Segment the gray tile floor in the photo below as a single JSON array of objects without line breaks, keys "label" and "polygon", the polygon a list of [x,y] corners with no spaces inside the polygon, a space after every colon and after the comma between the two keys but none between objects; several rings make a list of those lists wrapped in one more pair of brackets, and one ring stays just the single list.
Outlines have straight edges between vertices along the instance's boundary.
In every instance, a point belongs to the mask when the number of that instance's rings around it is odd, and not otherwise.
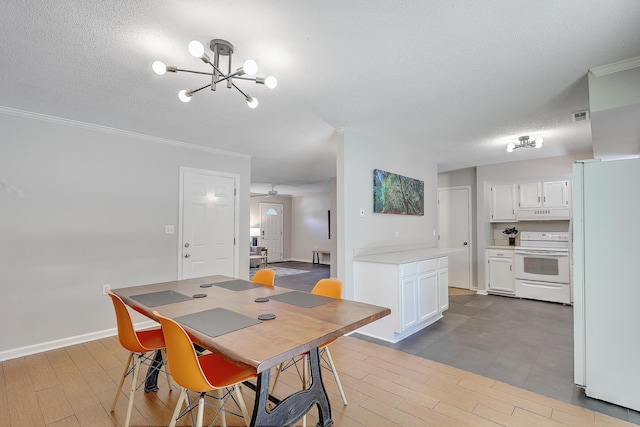
[{"label": "gray tile floor", "polygon": [[573,384],[573,307],[552,303],[496,296],[466,295],[450,296],[450,306],[443,319],[398,343],[393,344],[356,334],[360,338],[488,377],[559,400],[564,401],[640,425],[640,413],[635,411],[586,397],[583,391]]}]

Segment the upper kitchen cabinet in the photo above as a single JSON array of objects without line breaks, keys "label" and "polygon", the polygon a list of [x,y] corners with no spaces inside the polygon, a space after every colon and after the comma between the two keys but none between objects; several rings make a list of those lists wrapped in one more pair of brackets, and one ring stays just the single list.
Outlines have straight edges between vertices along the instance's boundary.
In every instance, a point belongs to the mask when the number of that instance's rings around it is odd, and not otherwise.
[{"label": "upper kitchen cabinet", "polygon": [[561,181],[551,181],[528,183],[519,184],[519,208],[525,209],[534,208],[568,208],[570,203],[569,197],[570,197],[569,180],[563,180]]},{"label": "upper kitchen cabinet", "polygon": [[499,184],[491,186],[490,222],[512,222],[516,220],[516,184]]}]

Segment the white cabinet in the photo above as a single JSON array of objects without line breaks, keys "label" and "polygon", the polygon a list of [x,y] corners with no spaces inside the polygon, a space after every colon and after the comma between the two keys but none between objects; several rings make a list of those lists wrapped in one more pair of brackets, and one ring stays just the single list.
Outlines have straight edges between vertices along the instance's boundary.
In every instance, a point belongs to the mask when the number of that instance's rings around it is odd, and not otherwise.
[{"label": "white cabinet", "polygon": [[486,249],[486,255],[488,266],[486,276],[488,291],[492,293],[511,295],[515,295],[515,289],[514,264],[513,260],[514,252],[512,249]]},{"label": "white cabinet", "polygon": [[543,207],[550,208],[566,208],[570,206],[570,198],[571,192],[570,185],[570,181],[566,180],[558,181],[542,182],[542,193],[543,197],[542,201]]},{"label": "white cabinet", "polygon": [[516,184],[498,184],[491,187],[490,221],[493,222],[510,222],[515,220],[516,216]]},{"label": "white cabinet", "polygon": [[397,342],[442,318],[442,312],[448,308],[448,264],[446,255],[433,258],[399,264],[354,261],[354,300],[391,308],[391,315],[363,327],[357,332],[391,342]]},{"label": "white cabinet", "polygon": [[449,308],[448,280],[448,257],[442,257],[438,259],[438,299],[439,311],[442,312]]},{"label": "white cabinet", "polygon": [[434,259],[430,260],[418,261],[417,299],[418,321],[423,322],[438,314],[439,303],[438,296],[438,279],[437,260]]},{"label": "white cabinet", "polygon": [[519,184],[519,208],[566,208],[570,206],[570,189],[568,180],[562,180],[558,181],[549,181]]}]

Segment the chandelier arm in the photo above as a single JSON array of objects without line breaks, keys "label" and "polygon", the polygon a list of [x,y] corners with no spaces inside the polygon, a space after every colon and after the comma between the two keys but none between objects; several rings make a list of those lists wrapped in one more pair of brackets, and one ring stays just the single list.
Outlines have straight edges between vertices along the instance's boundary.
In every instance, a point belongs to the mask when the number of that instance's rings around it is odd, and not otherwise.
[{"label": "chandelier arm", "polygon": [[194,90],[190,91],[191,93],[192,94],[207,88],[211,86],[211,84],[209,84],[207,85],[202,87]]},{"label": "chandelier arm", "polygon": [[199,71],[195,71],[191,70],[183,69],[176,68],[176,71],[183,72],[185,72],[197,74],[207,75],[211,76],[213,74],[211,73],[203,72]]},{"label": "chandelier arm", "polygon": [[249,97],[248,95],[233,83],[231,83],[232,86],[242,94],[245,98],[246,99],[250,98]]},{"label": "chandelier arm", "polygon": [[254,78],[247,77],[243,77],[235,76],[234,79],[236,79],[252,81],[256,82],[257,80],[254,76]]}]

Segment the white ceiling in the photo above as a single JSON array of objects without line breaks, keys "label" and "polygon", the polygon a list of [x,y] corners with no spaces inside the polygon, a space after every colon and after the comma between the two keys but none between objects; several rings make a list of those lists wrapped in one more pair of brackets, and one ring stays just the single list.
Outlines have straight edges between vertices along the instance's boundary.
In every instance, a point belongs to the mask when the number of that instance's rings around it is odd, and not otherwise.
[{"label": "white ceiling", "polygon": [[[303,183],[324,183],[335,174],[335,129],[348,128],[378,140],[407,145],[408,150],[427,153],[441,172],[478,165],[591,151],[590,122],[572,123],[571,113],[589,108],[586,70],[640,55],[640,3],[636,0],[570,0],[560,1],[503,0],[471,1],[449,0],[388,1],[354,0],[227,1],[71,0],[42,1],[4,0],[0,6],[1,36],[0,105],[191,143],[252,155],[252,182],[304,187]],[[260,100],[259,108],[250,110],[239,93],[220,86],[214,94],[207,90],[196,94],[188,105],[177,100],[177,91],[207,85],[207,77],[182,74],[155,75],[149,66],[156,59],[184,68],[207,71],[207,66],[187,53],[186,44],[196,38],[206,45],[211,38],[223,38],[235,45],[234,68],[250,57],[259,62],[259,75],[275,75],[280,83],[274,91],[245,81],[237,84]],[[521,135],[545,137],[545,147],[507,153],[504,146]]]}]

